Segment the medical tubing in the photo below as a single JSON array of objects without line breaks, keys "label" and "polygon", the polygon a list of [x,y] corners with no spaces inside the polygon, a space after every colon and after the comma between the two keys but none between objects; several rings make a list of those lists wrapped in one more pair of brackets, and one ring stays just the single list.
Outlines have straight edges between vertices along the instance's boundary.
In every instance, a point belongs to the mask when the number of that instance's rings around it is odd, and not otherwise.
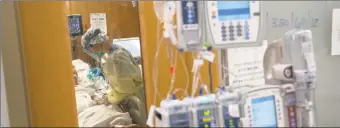
[{"label": "medical tubing", "polygon": [[158,58],[159,52],[161,45],[161,44],[163,40],[163,36],[160,40],[159,37],[160,36],[159,32],[160,34],[159,29],[160,22],[161,21],[157,20],[157,26],[156,30],[157,34],[156,37],[157,39],[155,40],[159,41],[157,43],[157,48],[154,59],[153,70],[153,78],[154,94],[154,99],[153,103],[155,106],[156,102],[157,96],[160,97],[159,93],[158,92],[157,84],[158,76],[158,60],[157,62]]},{"label": "medical tubing", "polygon": [[178,93],[176,92],[183,91],[184,92],[184,96],[187,97],[189,96],[187,91],[180,88],[176,88],[173,92],[172,95],[176,95]]},{"label": "medical tubing", "polygon": [[191,97],[193,97],[196,92],[198,87],[198,83],[199,79],[197,78],[199,78],[199,74],[198,73],[200,72],[200,68],[201,66],[200,65],[198,66],[196,71],[194,71],[193,82],[193,87]]},{"label": "medical tubing", "polygon": [[205,83],[202,78],[201,75],[202,77],[201,72],[199,72],[198,75],[199,81],[201,84],[205,84]]},{"label": "medical tubing", "polygon": [[185,90],[183,90],[187,93],[189,86],[189,74],[187,66],[185,63],[183,56],[183,54],[181,54],[180,57],[182,63],[185,71],[186,77],[186,83]]},{"label": "medical tubing", "polygon": [[193,95],[195,88],[195,81],[196,71],[194,71],[193,75],[192,88],[192,92],[191,97],[193,97]]},{"label": "medical tubing", "polygon": [[173,61],[175,61],[173,66],[175,67],[174,70],[174,71],[171,77],[170,87],[168,92],[167,95],[169,96],[170,95],[173,88],[176,74],[176,69],[177,65],[176,67],[177,63],[177,59],[178,53],[176,50],[175,55],[175,60]]},{"label": "medical tubing", "polygon": [[[196,76],[195,87],[195,94],[197,90],[198,86],[199,88],[198,84],[199,86],[199,81],[200,79],[199,78],[201,77],[200,72],[198,69],[197,73],[199,74],[195,74],[198,76]],[[199,70],[201,67],[202,66],[199,66]]]},{"label": "medical tubing", "polygon": [[[197,90],[198,86],[198,82],[199,80],[202,84],[203,82],[203,81],[200,74],[200,69],[201,65],[197,65],[199,66],[195,69],[197,70],[194,70],[193,80],[192,85],[192,92],[191,97],[193,97]],[[200,58],[199,54],[198,53],[197,58]],[[192,53],[193,57],[194,59],[194,56]]]},{"label": "medical tubing", "polygon": [[[158,61],[158,57],[160,46],[160,44],[157,49],[158,49],[156,53],[154,62],[153,75],[153,80],[155,92],[154,91],[155,95],[154,93],[155,98],[154,101],[154,105],[156,102],[156,96],[157,94],[159,98],[160,96],[158,90],[157,84],[158,76],[158,69],[157,71],[158,67],[158,63],[157,59]],[[162,40],[162,38],[160,42],[164,41]]]},{"label": "medical tubing", "polygon": [[192,86],[192,92],[191,97],[193,97],[196,91],[196,86],[195,88],[196,82],[195,84],[196,78],[196,72],[194,72]]},{"label": "medical tubing", "polygon": [[[205,84],[205,83],[202,78],[201,76],[201,72],[199,72],[198,76],[199,74],[199,81],[204,84]],[[191,54],[193,59],[194,57],[195,59],[195,55],[193,54]]]},{"label": "medical tubing", "polygon": [[209,75],[210,83],[209,87],[210,85],[210,92],[213,92],[213,85],[212,72],[212,64],[210,61],[208,64],[208,69]]},{"label": "medical tubing", "polygon": [[[182,56],[182,55],[179,56],[182,58],[180,58],[185,69],[185,70],[187,77],[187,81],[185,90],[181,89],[178,88],[173,91],[171,97],[172,95],[172,99],[174,99],[174,96],[177,100],[176,93],[179,91],[183,91],[185,96],[188,96],[188,92],[187,92],[189,81],[189,77],[187,68],[184,62],[184,60]],[[170,95],[170,93],[173,87],[173,83],[172,83],[169,90],[168,95],[169,97]],[[176,59],[177,61],[177,56],[178,56],[176,52],[175,59],[175,65],[177,65]],[[171,81],[174,82],[174,80]],[[174,78],[173,76],[172,78]],[[175,71],[174,72],[175,74]]]},{"label": "medical tubing", "polygon": [[[195,71],[195,69],[192,71],[194,71],[193,74],[192,89],[192,92],[191,97],[193,97],[195,89],[195,80],[196,82],[195,78],[196,80],[196,75],[198,68],[197,66]],[[193,59],[194,57],[194,55],[192,54]],[[195,68],[194,66],[193,68]]]},{"label": "medical tubing", "polygon": [[[213,86],[212,71],[212,64],[210,61],[208,64],[208,69],[209,81],[210,91],[212,94],[213,90]],[[207,42],[209,41],[207,39],[208,35],[207,31],[203,31],[206,38],[204,38],[206,43]],[[205,7],[206,5],[206,3],[205,2],[201,3],[203,4],[203,11],[206,12],[207,12]],[[203,23],[205,27],[206,25],[206,20],[203,20]],[[203,15],[203,19],[206,19],[206,16],[208,15]],[[210,50],[209,47],[208,50]]]},{"label": "medical tubing", "polygon": [[[156,52],[156,57],[154,58],[157,58],[157,59],[155,59],[154,65],[154,69],[153,74],[154,80],[153,78],[154,82],[155,88],[157,90],[155,90],[158,96],[159,96],[157,83],[158,81],[158,60],[157,62],[158,59],[159,52]],[[159,50],[160,48],[160,44],[158,48]],[[163,41],[162,39],[161,41]]]}]

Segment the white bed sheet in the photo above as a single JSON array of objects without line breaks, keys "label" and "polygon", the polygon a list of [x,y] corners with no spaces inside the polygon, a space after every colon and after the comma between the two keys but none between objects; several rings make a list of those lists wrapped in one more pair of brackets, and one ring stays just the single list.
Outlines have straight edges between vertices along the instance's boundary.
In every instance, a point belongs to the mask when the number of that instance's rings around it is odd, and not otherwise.
[{"label": "white bed sheet", "polygon": [[86,63],[79,60],[71,62],[75,67],[78,74],[78,79],[80,79],[80,84],[75,87],[76,103],[77,103],[78,121],[79,127],[111,127],[119,125],[123,125],[123,126],[132,124],[132,120],[129,113],[123,112],[119,106],[115,105],[97,105],[93,99],[103,98],[101,96],[106,90],[107,86],[102,78],[92,81],[87,78],[87,73],[89,69]]}]

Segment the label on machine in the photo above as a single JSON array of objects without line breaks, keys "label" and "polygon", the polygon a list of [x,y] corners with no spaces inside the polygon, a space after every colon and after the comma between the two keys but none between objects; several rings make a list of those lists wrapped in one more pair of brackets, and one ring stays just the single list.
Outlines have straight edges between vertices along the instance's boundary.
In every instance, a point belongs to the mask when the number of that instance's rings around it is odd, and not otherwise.
[{"label": "label on machine", "polygon": [[296,97],[295,93],[290,93],[286,94],[287,98],[286,98],[287,100],[286,105],[287,103],[286,110],[287,108],[287,113],[289,125],[289,127],[295,127],[293,128],[297,127],[297,123],[296,108]]},{"label": "label on machine", "polygon": [[216,127],[216,118],[215,120],[216,109],[202,109],[204,110],[199,110],[197,111],[198,115],[197,117],[198,121],[198,126],[201,128]]},{"label": "label on machine", "polygon": [[297,127],[296,111],[296,106],[294,105],[290,105],[292,106],[287,106],[288,118],[289,123],[289,127],[295,127],[293,128]]}]

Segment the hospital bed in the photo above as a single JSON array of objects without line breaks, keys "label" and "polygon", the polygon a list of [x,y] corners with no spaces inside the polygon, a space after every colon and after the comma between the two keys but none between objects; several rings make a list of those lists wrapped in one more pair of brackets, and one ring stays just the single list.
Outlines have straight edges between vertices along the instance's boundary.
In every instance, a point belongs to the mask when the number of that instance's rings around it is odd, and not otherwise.
[{"label": "hospital bed", "polygon": [[[145,110],[144,105],[136,96],[130,96],[125,98],[120,104],[116,105],[108,104],[108,102],[105,104],[97,105],[93,99],[93,96],[96,96],[96,88],[100,87],[93,84],[99,84],[102,83],[97,81],[103,80],[104,79],[99,79],[93,83],[86,79],[86,74],[89,69],[88,65],[84,62],[80,60],[74,60],[72,62],[78,75],[79,79],[83,79],[78,83],[80,84],[75,86],[76,94],[77,105],[79,124],[80,127],[123,127],[144,126],[146,116],[143,111]],[[97,95],[97,98],[101,98],[106,99]]]}]

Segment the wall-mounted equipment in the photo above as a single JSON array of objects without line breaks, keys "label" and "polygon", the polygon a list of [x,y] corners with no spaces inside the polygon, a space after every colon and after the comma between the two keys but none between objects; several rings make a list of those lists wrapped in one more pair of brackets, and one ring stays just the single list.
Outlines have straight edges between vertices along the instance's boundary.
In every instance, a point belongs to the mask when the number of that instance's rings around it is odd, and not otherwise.
[{"label": "wall-mounted equipment", "polygon": [[82,22],[82,18],[81,15],[77,14],[71,14],[73,15],[68,15],[68,19],[69,31],[71,37],[72,47],[72,58],[73,60],[76,59],[76,41],[75,37],[78,36],[82,36],[83,32]]}]

